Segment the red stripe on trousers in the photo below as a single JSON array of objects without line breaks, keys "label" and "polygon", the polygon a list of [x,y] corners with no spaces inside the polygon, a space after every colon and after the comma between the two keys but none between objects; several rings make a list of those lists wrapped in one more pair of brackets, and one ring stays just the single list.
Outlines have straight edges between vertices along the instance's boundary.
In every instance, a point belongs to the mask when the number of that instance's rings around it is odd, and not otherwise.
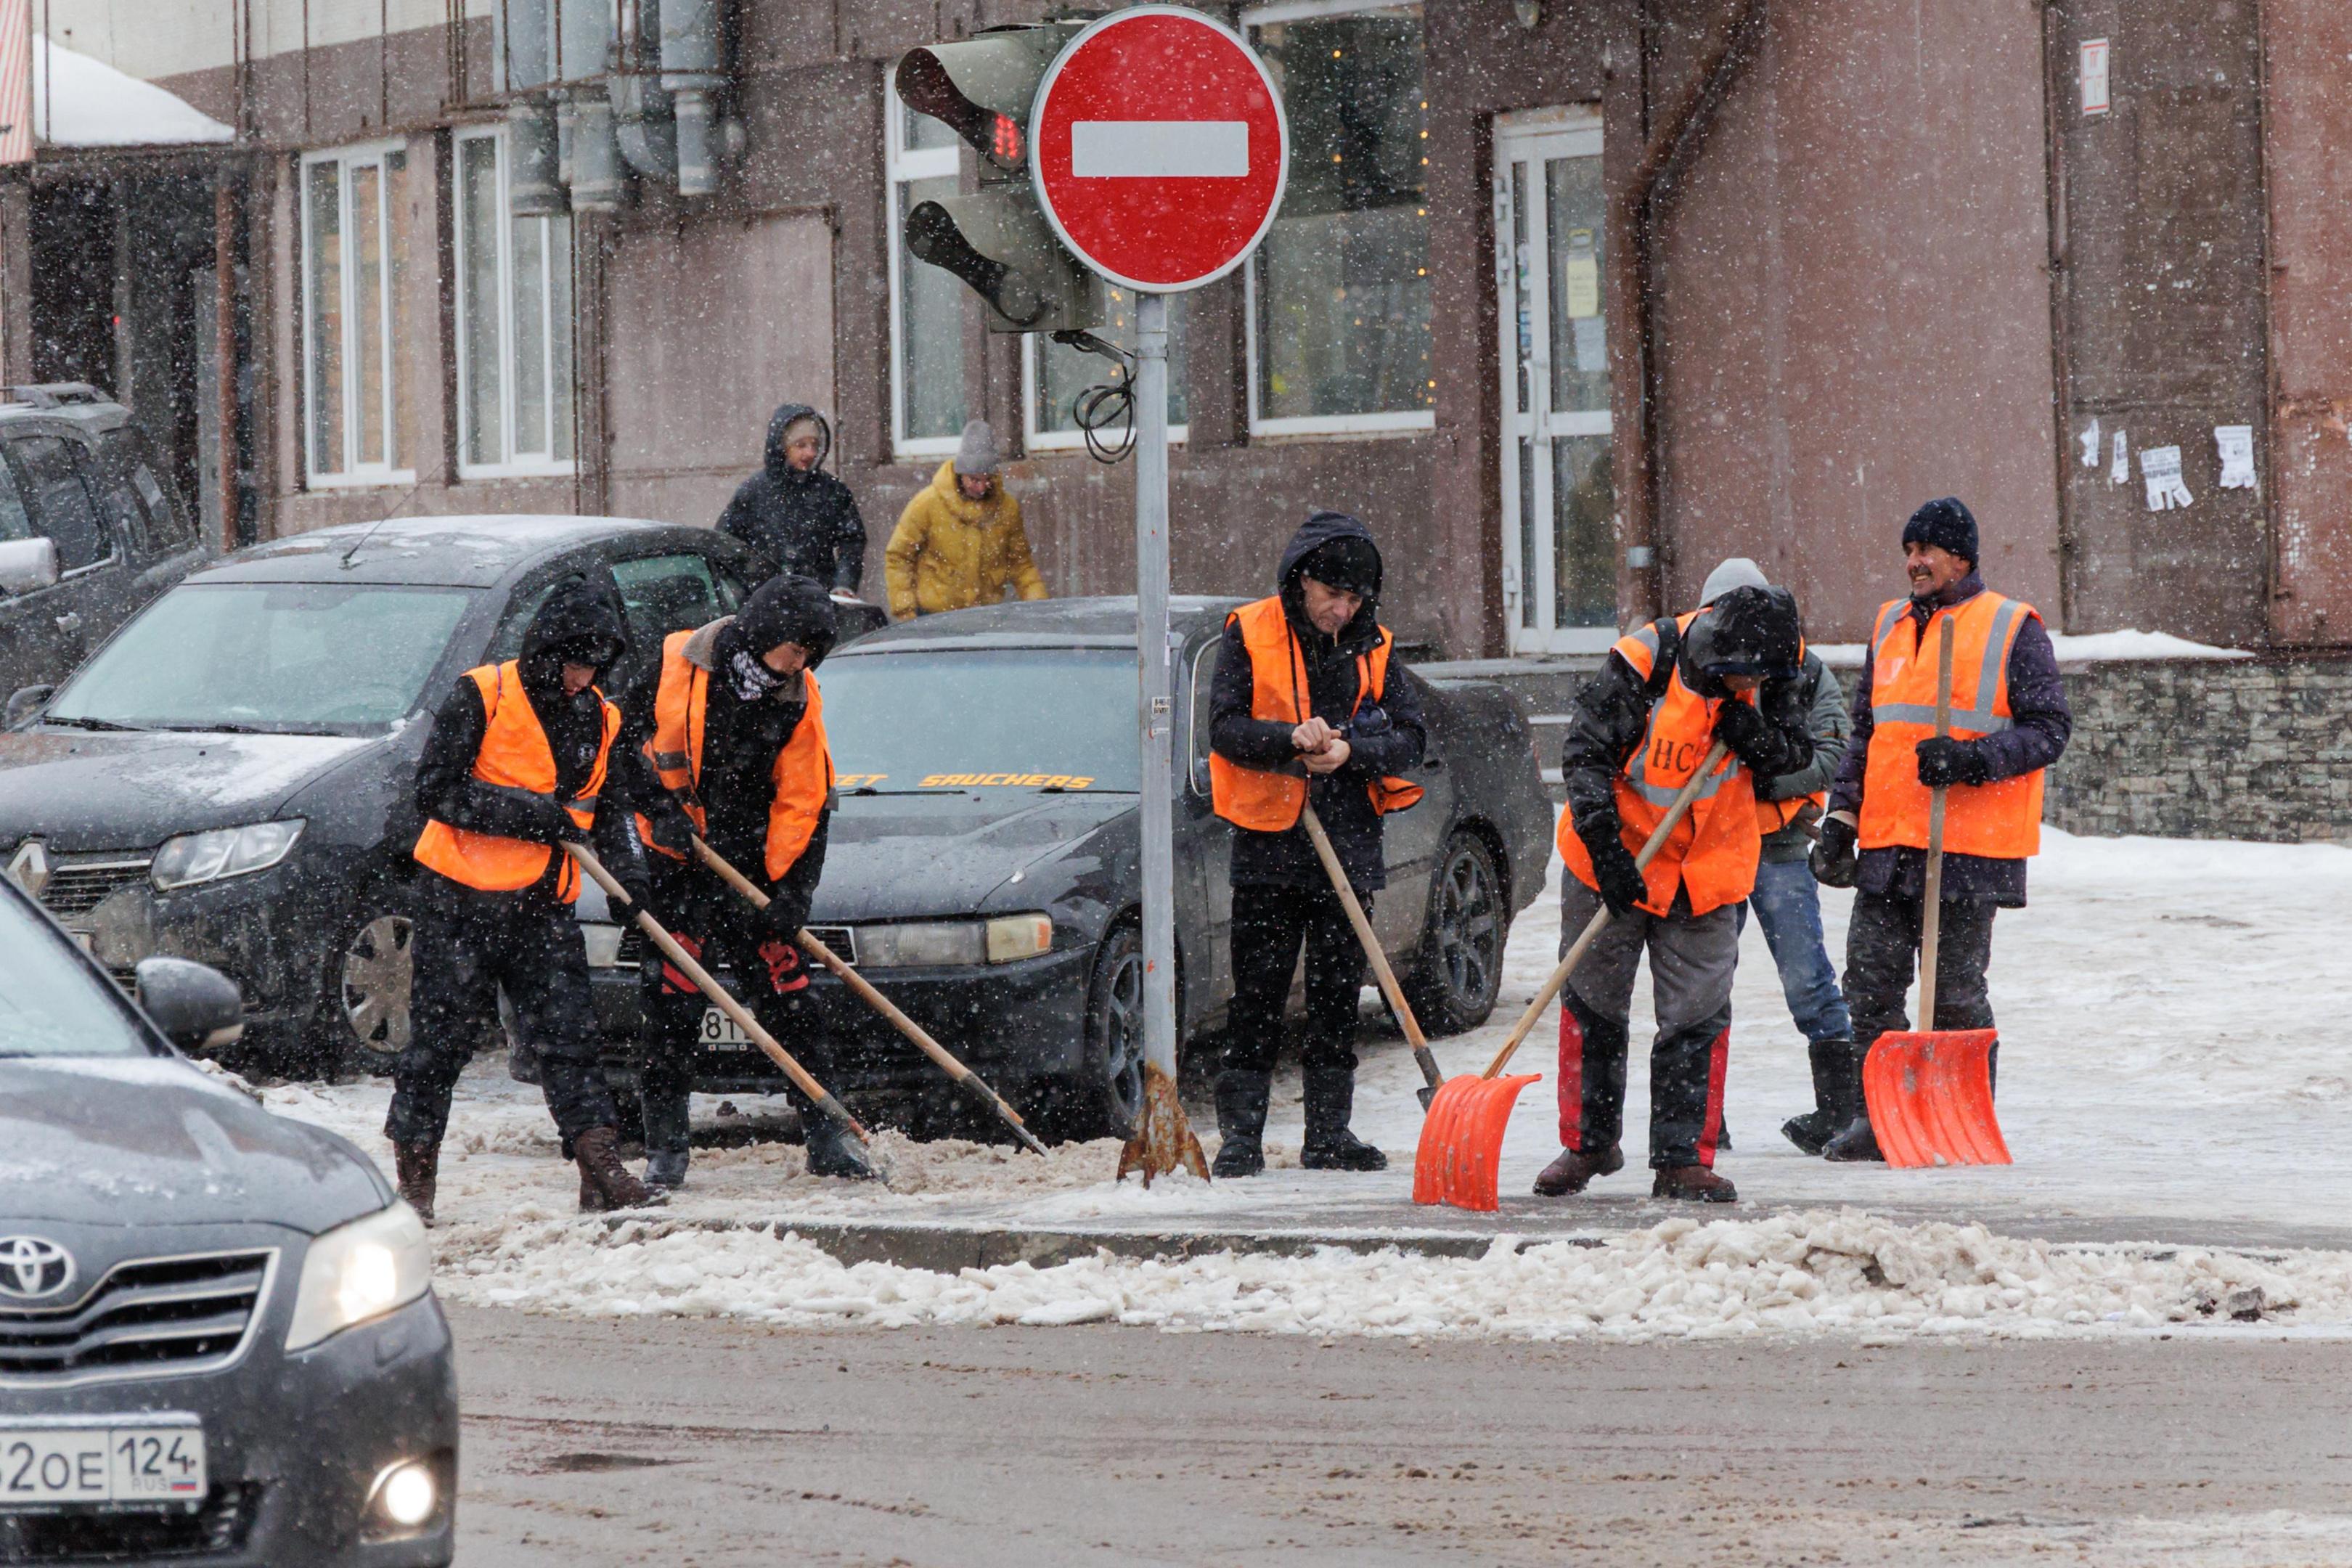
[{"label": "red stripe on trousers", "polygon": [[1700,1166],[1712,1170],[1721,1125],[1728,1049],[1728,1026],[1716,1037],[1711,1047],[1710,1068],[1705,1118],[1697,1151]]},{"label": "red stripe on trousers", "polygon": [[1560,1024],[1559,1051],[1558,1092],[1559,1114],[1559,1139],[1564,1149],[1581,1151],[1584,1036],[1573,1011],[1563,1000],[1559,1011]]}]

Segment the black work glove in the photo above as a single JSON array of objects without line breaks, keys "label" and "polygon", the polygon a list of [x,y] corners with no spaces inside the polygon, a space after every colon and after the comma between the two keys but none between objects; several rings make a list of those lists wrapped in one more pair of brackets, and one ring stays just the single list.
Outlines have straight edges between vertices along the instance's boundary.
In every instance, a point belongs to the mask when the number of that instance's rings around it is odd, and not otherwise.
[{"label": "black work glove", "polygon": [[1619,821],[1613,808],[1576,827],[1591,862],[1597,889],[1612,916],[1622,917],[1629,913],[1647,894],[1646,884],[1633,855],[1622,843]]},{"label": "black work glove", "polygon": [[615,875],[628,900],[627,908],[612,910],[615,923],[629,923],[637,912],[651,910],[653,898],[650,883],[644,876]]},{"label": "black work glove", "polygon": [[696,829],[692,820],[682,806],[673,800],[666,800],[648,813],[649,840],[655,847],[691,859]]},{"label": "black work glove", "polygon": [[1770,724],[1759,709],[1735,698],[1720,703],[1712,732],[1752,773],[1764,774],[1777,770],[1759,765],[1760,762],[1776,765],[1780,760]]},{"label": "black work glove", "polygon": [[806,925],[810,914],[809,902],[805,896],[778,890],[761,914],[767,929],[788,942],[794,942],[800,930]]},{"label": "black work glove", "polygon": [[1944,737],[1933,737],[1918,742],[1915,749],[1920,783],[1931,788],[1959,784],[1976,785],[1990,782],[1990,766],[1979,749],[1972,742]]},{"label": "black work glove", "polygon": [[558,845],[568,843],[587,844],[590,838],[590,830],[581,826],[566,809],[551,798],[547,798],[547,814],[549,842]]},{"label": "black work glove", "polygon": [[1821,823],[1818,837],[1809,856],[1810,866],[1818,881],[1832,888],[1850,889],[1855,885],[1858,871],[1857,826],[1853,820],[1842,812],[1825,816]]}]

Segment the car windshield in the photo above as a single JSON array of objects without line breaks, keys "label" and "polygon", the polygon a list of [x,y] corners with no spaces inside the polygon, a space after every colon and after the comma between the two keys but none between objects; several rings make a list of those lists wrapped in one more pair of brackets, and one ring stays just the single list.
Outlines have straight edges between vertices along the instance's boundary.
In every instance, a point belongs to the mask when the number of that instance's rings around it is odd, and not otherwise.
[{"label": "car windshield", "polygon": [[100,983],[75,958],[63,938],[14,897],[0,895],[0,952],[10,953],[10,962],[0,965],[0,1058],[79,1056],[146,1056],[152,1052]]},{"label": "car windshield", "polygon": [[887,793],[982,789],[1058,789],[1132,793],[1139,788],[1139,768],[1136,741],[1136,661],[1132,652],[1105,649],[878,652],[844,658],[820,670],[827,732],[842,789],[874,788]]},{"label": "car windshield", "polygon": [[147,608],[68,682],[48,709],[47,721],[89,727],[348,734],[377,732],[411,711],[476,592],[466,589],[324,584],[226,584],[178,585]]}]

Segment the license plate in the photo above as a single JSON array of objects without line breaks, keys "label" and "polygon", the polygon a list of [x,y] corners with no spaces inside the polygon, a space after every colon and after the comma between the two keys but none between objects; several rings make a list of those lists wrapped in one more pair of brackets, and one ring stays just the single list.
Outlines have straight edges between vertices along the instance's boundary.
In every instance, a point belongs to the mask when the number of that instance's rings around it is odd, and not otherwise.
[{"label": "license plate", "polygon": [[201,1425],[193,1422],[0,1427],[0,1511],[78,1505],[121,1508],[200,1502],[207,1493],[205,1449]]},{"label": "license plate", "polygon": [[752,1040],[730,1016],[716,1006],[706,1008],[700,1033],[701,1047],[709,1052],[744,1052],[754,1048]]}]

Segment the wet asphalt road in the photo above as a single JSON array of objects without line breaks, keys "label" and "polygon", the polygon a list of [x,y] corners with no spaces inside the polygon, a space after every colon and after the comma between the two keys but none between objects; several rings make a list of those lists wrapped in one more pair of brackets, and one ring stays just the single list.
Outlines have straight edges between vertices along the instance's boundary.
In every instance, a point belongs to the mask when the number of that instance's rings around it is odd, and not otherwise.
[{"label": "wet asphalt road", "polygon": [[1087,1328],[808,1332],[710,1321],[584,1321],[455,1309],[466,1423],[459,1563],[469,1568],[810,1563],[941,1565],[1393,1563],[2294,1563],[2352,1564],[2352,1385],[2343,1342],[2217,1336],[2030,1343],[1919,1342],[1867,1349],[1853,1340],[1550,1345],[1315,1340]]}]

